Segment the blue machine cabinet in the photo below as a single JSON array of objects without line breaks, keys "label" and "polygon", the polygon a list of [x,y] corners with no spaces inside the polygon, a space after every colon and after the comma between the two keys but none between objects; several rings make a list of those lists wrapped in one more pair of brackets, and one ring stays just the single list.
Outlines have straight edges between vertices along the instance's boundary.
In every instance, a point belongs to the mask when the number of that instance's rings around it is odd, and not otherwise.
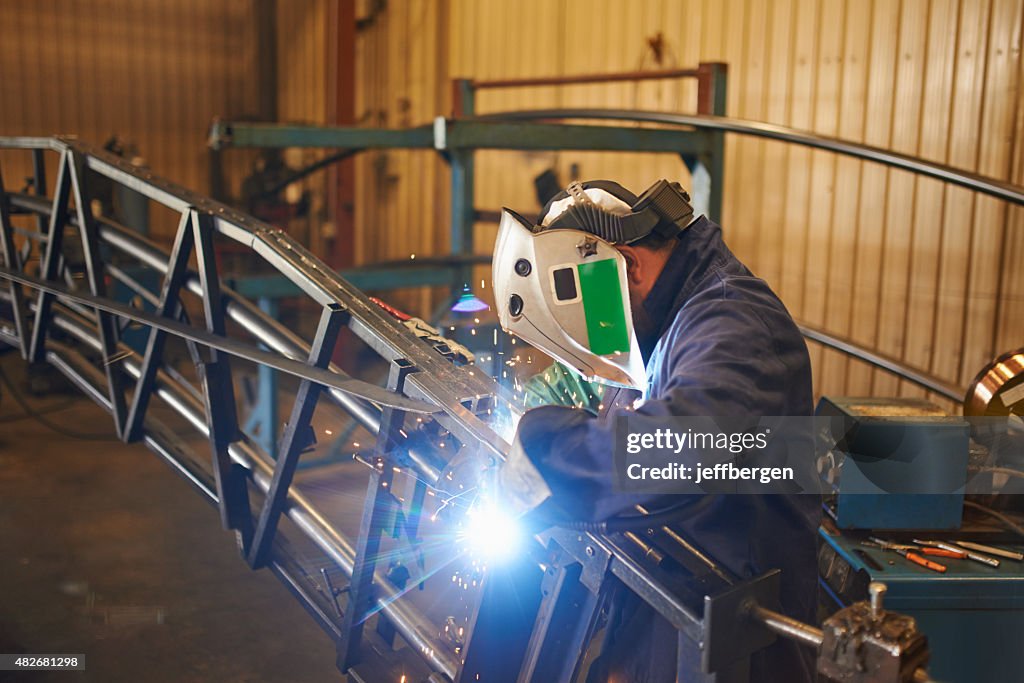
[{"label": "blue machine cabinet", "polygon": [[915,617],[920,630],[927,635],[931,652],[930,674],[934,680],[950,683],[974,683],[1024,681],[1024,563],[1005,559],[997,569],[969,560],[933,558],[948,567],[947,573],[940,574],[915,565],[896,553],[860,544],[860,538],[823,530],[819,531],[823,542],[819,556],[819,578],[825,602],[836,608],[867,597],[867,584],[871,581],[884,582],[888,589],[885,599],[886,608]]}]

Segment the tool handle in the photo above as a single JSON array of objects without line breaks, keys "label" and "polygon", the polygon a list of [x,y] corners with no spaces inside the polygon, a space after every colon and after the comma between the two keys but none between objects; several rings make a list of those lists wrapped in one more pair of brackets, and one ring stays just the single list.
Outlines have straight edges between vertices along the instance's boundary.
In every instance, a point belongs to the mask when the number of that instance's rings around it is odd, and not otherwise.
[{"label": "tool handle", "polygon": [[969,551],[966,551],[966,554],[969,559],[994,567],[999,567],[1001,563],[997,559],[984,555]]},{"label": "tool handle", "polygon": [[963,541],[957,541],[956,544],[972,550],[1017,561],[1024,561],[1024,553],[1017,552],[995,547]]},{"label": "tool handle", "polygon": [[939,573],[945,573],[947,569],[944,565],[931,561],[922,556],[912,552],[907,552],[905,556],[908,560],[918,565]]},{"label": "tool handle", "polygon": [[967,553],[963,551],[953,551],[940,548],[925,547],[918,550],[922,555],[938,556],[959,559],[964,559],[967,557]]}]

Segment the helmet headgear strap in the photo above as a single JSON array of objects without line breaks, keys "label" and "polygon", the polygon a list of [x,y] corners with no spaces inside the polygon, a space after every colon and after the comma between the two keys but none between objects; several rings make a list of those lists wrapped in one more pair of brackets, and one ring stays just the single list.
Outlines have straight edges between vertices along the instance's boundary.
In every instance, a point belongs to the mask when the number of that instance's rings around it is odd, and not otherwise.
[{"label": "helmet headgear strap", "polygon": [[566,228],[583,229],[613,244],[628,244],[639,240],[654,232],[667,237],[677,236],[689,225],[694,213],[687,194],[678,183],[670,183],[663,178],[646,190],[632,207],[630,213],[623,215],[615,215],[601,208],[587,195],[581,183],[573,182],[565,190],[575,202],[546,227],[550,228]]}]

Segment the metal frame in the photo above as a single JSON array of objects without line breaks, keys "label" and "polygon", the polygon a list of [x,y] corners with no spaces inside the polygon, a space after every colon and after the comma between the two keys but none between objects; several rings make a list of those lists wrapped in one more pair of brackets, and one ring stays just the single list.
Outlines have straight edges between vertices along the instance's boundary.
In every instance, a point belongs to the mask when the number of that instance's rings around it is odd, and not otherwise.
[{"label": "metal frame", "polygon": [[[401,428],[409,412],[445,431],[485,467],[502,462],[509,447],[487,420],[502,394],[492,380],[452,364],[445,344],[429,344],[416,337],[284,233],[73,139],[0,138],[0,148],[55,151],[61,158],[53,199],[4,193],[0,206],[48,219],[45,233],[15,228],[8,214],[0,215],[3,244],[12,246],[16,231],[46,247],[42,278],[29,275],[6,257],[0,276],[9,282],[0,299],[27,304],[9,324],[0,320],[0,340],[54,365],[113,416],[122,439],[139,438],[218,506],[223,524],[238,533],[242,549],[253,566],[268,566],[337,643],[341,669],[362,678],[360,655],[369,663],[372,649],[363,647],[365,617],[374,610],[410,645],[436,680],[471,681],[483,670],[494,681],[566,681],[579,666],[582,645],[592,635],[601,606],[615,585],[638,594],[681,632],[717,657],[706,662],[707,680],[732,681],[750,652],[709,627],[710,619],[742,622],[770,641],[764,630],[794,638],[770,625],[786,618],[771,610],[773,597],[762,579],[731,582],[712,560],[682,538],[671,547],[722,580],[711,594],[700,583],[690,588],[704,603],[687,603],[649,563],[650,549],[626,535],[605,536],[556,528],[541,539],[554,561],[525,554],[517,567],[490,572],[471,616],[465,652],[455,652],[437,637],[438,629],[402,598],[401,580],[378,567],[378,541],[401,507],[391,493],[395,466],[425,485],[437,484],[446,468],[446,455],[421,433],[408,434]],[[354,545],[290,484],[316,398],[323,391],[378,437],[360,534]],[[213,252],[214,239],[231,239],[249,246],[323,309],[318,332],[307,344],[219,283]],[[303,381],[276,464],[236,427],[229,356],[292,373]],[[171,256],[124,228],[85,210],[87,181],[95,172],[182,214]],[[101,284],[108,275],[136,288],[140,285],[100,256],[101,249],[117,250],[164,275],[156,313],[146,313],[107,298]],[[342,323],[393,367],[388,390],[358,381],[326,362]],[[297,562],[276,522],[285,515],[352,581],[341,619],[333,586],[324,587]],[[199,346],[194,355],[203,384],[201,393],[163,363],[160,337],[170,334]],[[211,442],[211,458],[194,454],[146,408],[155,395]],[[85,242],[88,292],[58,284],[65,269],[61,246],[69,229],[77,229]],[[141,323],[152,328],[142,355],[117,340],[117,319]],[[195,294],[203,308],[202,330],[183,319],[181,293]],[[229,318],[269,351],[230,336]],[[422,495],[413,497],[406,526],[414,535]],[[126,415],[122,379],[134,380],[136,394]],[[247,503],[251,491],[264,498],[256,524]],[[568,605],[584,599],[583,620],[574,623]],[[556,573],[544,598],[541,565]],[[197,255],[198,274],[186,269],[190,242]],[[537,601],[510,600],[509,584]],[[802,624],[803,640],[812,640],[817,630]],[[40,292],[36,298],[24,297],[23,287]],[[557,641],[540,634],[570,633]],[[502,626],[518,625],[511,638]],[[68,211],[72,190],[77,206]]]}]

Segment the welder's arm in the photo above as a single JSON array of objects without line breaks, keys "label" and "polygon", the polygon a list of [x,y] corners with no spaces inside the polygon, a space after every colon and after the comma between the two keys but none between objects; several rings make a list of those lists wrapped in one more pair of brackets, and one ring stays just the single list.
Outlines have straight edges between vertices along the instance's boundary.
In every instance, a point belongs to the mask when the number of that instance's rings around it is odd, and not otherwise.
[{"label": "welder's arm", "polygon": [[557,361],[525,382],[524,387],[525,405],[527,409],[551,405],[575,407],[581,407],[595,414],[599,414],[605,390],[605,385],[588,381]]},{"label": "welder's arm", "polygon": [[[793,368],[804,367],[800,354],[807,354],[803,343],[777,343],[759,311],[749,305],[720,300],[693,307],[668,333],[648,365],[658,384],[665,388],[661,396],[645,402],[634,412],[648,416],[728,416],[788,414],[787,394],[796,382],[809,382],[809,377],[795,377]],[[570,519],[597,521],[631,510],[635,504],[649,501],[651,497],[615,493],[613,464],[614,428],[617,415],[629,415],[623,410],[612,410],[606,419],[598,419],[587,411],[547,405],[527,412],[519,423],[514,451],[508,464],[516,475],[511,485],[527,486],[530,482],[525,462],[515,462],[524,457],[543,481],[542,491],[534,494],[534,504],[543,492],[554,507]],[[682,452],[680,462],[699,454]]]}]

